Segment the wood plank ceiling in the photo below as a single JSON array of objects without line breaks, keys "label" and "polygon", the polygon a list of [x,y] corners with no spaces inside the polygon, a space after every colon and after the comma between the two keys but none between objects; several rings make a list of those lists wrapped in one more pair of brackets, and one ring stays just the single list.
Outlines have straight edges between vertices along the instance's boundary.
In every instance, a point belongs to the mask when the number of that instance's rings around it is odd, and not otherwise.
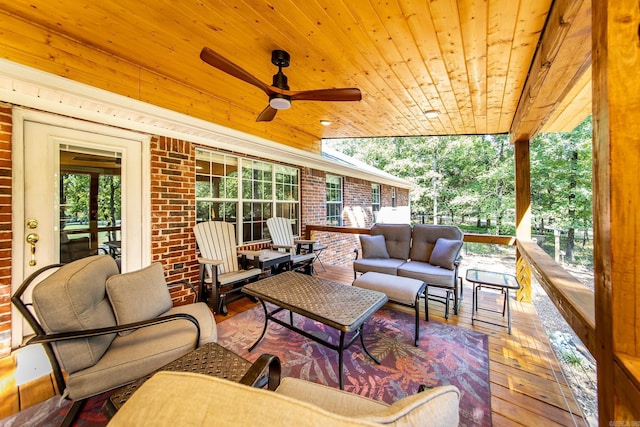
[{"label": "wood plank ceiling", "polygon": [[[320,138],[501,133],[515,131],[513,140],[539,130],[544,123],[551,129],[564,129],[589,114],[590,97],[571,95],[573,102],[565,104],[559,112],[553,108],[590,66],[589,30],[584,35],[584,20],[590,16],[590,8],[581,1],[555,1],[559,24],[552,23],[553,56],[540,54],[536,86],[527,89],[527,96],[545,101],[541,107],[529,98],[519,114],[519,124],[513,124],[522,95],[551,6],[552,0],[379,0],[243,0],[105,0],[89,2],[62,0],[0,0],[0,57],[145,102],[310,151],[320,151]],[[258,89],[214,69],[200,60],[199,51],[207,45],[270,85],[276,67],[270,63],[271,50],[283,49],[291,53],[291,66],[284,70],[292,90],[358,86],[364,95],[361,102],[295,102],[290,110],[280,111],[272,122],[254,122],[267,103],[267,97]],[[567,76],[557,84],[549,84],[550,61],[558,61]],[[582,21],[567,34],[578,11]],[[426,119],[425,111],[438,110],[438,118]],[[573,52],[573,68],[567,69],[568,52]],[[333,122],[329,127],[320,126],[321,118]]]}]

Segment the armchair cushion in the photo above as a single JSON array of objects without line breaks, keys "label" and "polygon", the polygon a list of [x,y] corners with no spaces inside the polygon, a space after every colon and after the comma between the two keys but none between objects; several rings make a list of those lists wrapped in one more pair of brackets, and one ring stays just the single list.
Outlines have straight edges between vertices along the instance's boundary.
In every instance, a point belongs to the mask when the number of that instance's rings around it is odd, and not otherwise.
[{"label": "armchair cushion", "polygon": [[359,236],[362,249],[362,259],[389,259],[390,257],[386,247],[386,244],[384,235],[361,235]]},{"label": "armchair cushion", "polygon": [[451,240],[443,238],[438,238],[429,259],[430,264],[451,270],[454,270],[454,263],[462,246],[463,242],[460,240]]},{"label": "armchair cushion", "polygon": [[[112,276],[106,282],[106,289],[119,325],[126,324],[155,318],[169,310],[173,306],[170,294],[165,281],[163,269],[161,263],[155,263],[138,271]],[[133,331],[119,332],[119,335],[125,335]]]},{"label": "armchair cushion", "polygon": [[[34,308],[44,330],[48,333],[57,333],[114,326],[116,322],[109,300],[105,292],[105,281],[110,277],[119,273],[117,265],[113,258],[106,256],[92,256],[64,265],[36,286],[33,291]],[[71,373],[93,365],[99,360],[108,349],[116,334],[70,340],[52,344],[57,355],[65,372]]]},{"label": "armchair cushion", "polygon": [[[300,380],[285,378],[276,393],[201,374],[165,371],[157,373],[137,390],[110,421],[109,426],[172,426],[176,424],[197,426],[215,425],[252,426],[258,422],[263,425],[276,426],[374,426],[378,425],[399,426],[415,426],[434,425],[444,427],[457,427],[459,422],[459,390],[453,386],[443,386],[407,397],[391,405],[375,401],[329,387]],[[211,396],[216,396],[216,405],[213,409],[210,404]]]}]

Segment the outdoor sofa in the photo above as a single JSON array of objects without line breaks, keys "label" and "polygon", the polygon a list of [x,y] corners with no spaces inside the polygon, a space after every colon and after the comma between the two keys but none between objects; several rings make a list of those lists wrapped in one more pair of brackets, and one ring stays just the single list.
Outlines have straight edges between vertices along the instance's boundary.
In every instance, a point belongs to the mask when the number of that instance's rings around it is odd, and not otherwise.
[{"label": "outdoor sofa", "polygon": [[[445,303],[445,318],[448,318],[450,300],[454,301],[453,312],[457,314],[462,294],[462,284],[458,274],[460,259],[460,253],[463,243],[463,234],[457,226],[417,224],[413,226],[406,224],[373,224],[369,235],[360,235],[362,254],[356,249],[356,258],[353,263],[355,280],[358,273],[376,272],[392,276],[405,277],[420,280],[427,285],[426,296]],[[429,294],[429,289],[434,287],[445,290],[445,297]]]}]

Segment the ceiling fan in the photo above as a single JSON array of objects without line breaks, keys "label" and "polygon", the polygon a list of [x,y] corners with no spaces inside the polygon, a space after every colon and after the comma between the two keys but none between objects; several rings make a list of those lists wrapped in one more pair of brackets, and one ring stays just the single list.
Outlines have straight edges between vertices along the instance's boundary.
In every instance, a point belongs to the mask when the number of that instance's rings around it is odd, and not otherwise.
[{"label": "ceiling fan", "polygon": [[360,90],[356,88],[339,88],[297,91],[290,91],[287,82],[287,77],[281,70],[290,65],[290,55],[284,50],[273,50],[271,62],[278,67],[278,71],[273,77],[273,85],[267,85],[248,72],[205,46],[200,53],[200,58],[206,63],[230,75],[257,87],[267,94],[269,98],[269,104],[257,117],[256,121],[272,121],[278,110],[290,108],[292,101],[358,101],[362,99]]}]

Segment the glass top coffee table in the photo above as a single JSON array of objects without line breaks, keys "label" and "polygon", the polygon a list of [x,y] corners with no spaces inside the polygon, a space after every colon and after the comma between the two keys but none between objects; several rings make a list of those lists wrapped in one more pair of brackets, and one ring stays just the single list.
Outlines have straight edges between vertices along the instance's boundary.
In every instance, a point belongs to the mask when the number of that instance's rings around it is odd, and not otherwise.
[{"label": "glass top coffee table", "polygon": [[[259,343],[265,334],[269,320],[281,325],[338,352],[339,358],[339,378],[340,388],[344,390],[343,365],[343,353],[359,337],[365,353],[378,364],[380,363],[366,348],[362,334],[362,326],[367,319],[387,302],[387,297],[384,293],[323,280],[305,274],[289,271],[244,286],[242,291],[260,300],[265,313],[265,322],[261,335],[249,349],[251,352]],[[300,329],[293,325],[293,312],[338,330],[340,334],[338,346]],[[289,323],[273,316],[284,310],[290,310]],[[276,309],[269,311],[265,302],[275,305]],[[354,332],[353,336],[345,341],[345,334]]]}]

